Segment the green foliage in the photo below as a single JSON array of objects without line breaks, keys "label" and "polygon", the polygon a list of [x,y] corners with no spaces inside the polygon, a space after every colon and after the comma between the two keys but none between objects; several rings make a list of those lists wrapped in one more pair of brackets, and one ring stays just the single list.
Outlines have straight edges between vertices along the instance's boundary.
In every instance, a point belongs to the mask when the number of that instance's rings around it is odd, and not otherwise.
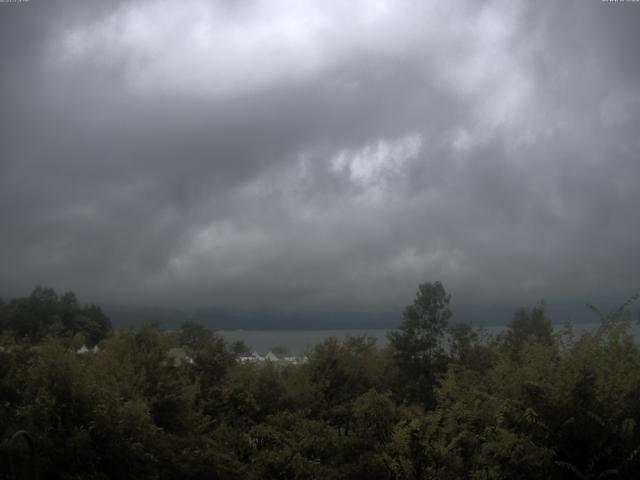
[{"label": "green foliage", "polygon": [[496,357],[495,353],[488,344],[488,339],[483,336],[483,332],[479,332],[475,330],[469,324],[456,324],[450,326],[447,331],[449,343],[449,356],[450,366],[456,365],[460,367],[478,370],[485,370],[491,367],[495,363]]},{"label": "green foliage", "polygon": [[190,320],[183,323],[178,333],[178,344],[192,351],[197,351],[205,348],[214,342],[214,333],[206,327],[196,322]]},{"label": "green foliage", "polygon": [[428,407],[434,407],[434,391],[438,377],[445,371],[446,365],[444,343],[448,322],[452,315],[449,306],[451,297],[440,282],[420,284],[413,304],[406,307],[403,316],[403,320],[398,332],[390,332],[389,338],[399,370],[397,389],[405,400],[419,402]]},{"label": "green foliage", "polygon": [[38,343],[48,336],[52,336],[61,340],[71,338],[78,334],[82,334],[91,347],[109,335],[111,328],[110,321],[98,306],[92,305],[81,307],[74,293],[68,292],[59,297],[53,289],[37,286],[28,297],[14,299],[7,303],[0,303],[0,325],[6,336],[9,332],[17,340],[26,340],[31,343]]},{"label": "green foliage", "polygon": [[536,342],[543,343],[548,345],[552,343],[552,335],[553,331],[550,319],[546,317],[544,303],[530,311],[524,308],[519,309],[515,314],[501,338],[503,345],[503,349],[510,353],[514,358],[518,357],[522,349],[526,343]]},{"label": "green foliage", "polygon": [[405,480],[508,479],[637,478],[640,467],[640,350],[631,330],[630,319],[623,309],[604,316],[600,328],[576,336],[569,326],[555,333],[542,307],[518,311],[503,334],[494,339],[466,325],[448,325],[450,297],[438,283],[421,285],[414,303],[406,309],[400,331],[390,335],[391,345],[380,350],[372,337],[331,338],[309,350],[306,364],[284,367],[273,364],[249,365],[235,362],[234,352],[217,333],[191,321],[176,332],[166,332],[151,322],[137,329],[120,329],[100,338],[100,352],[79,355],[76,348],[97,338],[80,316],[100,317],[92,307],[81,309],[72,293],[58,297],[51,289],[36,289],[31,297],[0,303],[0,479],[11,479],[8,459],[16,456],[9,443],[14,432],[25,429],[34,436],[41,479],[401,479]]},{"label": "green foliage", "polygon": [[242,353],[245,353],[250,351],[250,347],[242,340],[237,340],[233,342],[231,346],[231,350],[234,354],[238,355]]}]

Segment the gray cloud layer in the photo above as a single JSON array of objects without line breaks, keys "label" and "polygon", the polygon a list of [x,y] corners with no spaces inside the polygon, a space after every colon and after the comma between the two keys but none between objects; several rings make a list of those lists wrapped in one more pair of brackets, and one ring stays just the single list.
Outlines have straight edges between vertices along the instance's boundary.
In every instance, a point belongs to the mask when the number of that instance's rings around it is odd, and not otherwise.
[{"label": "gray cloud layer", "polygon": [[248,307],[405,304],[419,281],[441,279],[456,296],[470,302],[566,298],[580,300],[622,298],[638,289],[640,213],[640,54],[640,4],[590,2],[487,2],[335,1],[183,1],[82,2],[33,0],[29,3],[0,5],[1,100],[0,161],[0,291],[7,296],[27,291],[37,282],[70,289],[96,301]]}]

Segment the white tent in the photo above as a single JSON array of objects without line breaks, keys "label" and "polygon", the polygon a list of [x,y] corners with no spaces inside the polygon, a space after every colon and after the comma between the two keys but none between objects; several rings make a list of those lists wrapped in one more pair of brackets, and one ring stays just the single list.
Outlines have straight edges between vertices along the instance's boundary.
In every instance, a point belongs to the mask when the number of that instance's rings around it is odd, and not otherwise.
[{"label": "white tent", "polygon": [[263,357],[256,351],[255,350],[252,354],[252,355],[255,359],[255,361],[260,362],[261,362],[265,361],[265,357]]},{"label": "white tent", "polygon": [[264,359],[272,362],[276,362],[280,361],[280,358],[272,352],[270,351],[265,355]]}]

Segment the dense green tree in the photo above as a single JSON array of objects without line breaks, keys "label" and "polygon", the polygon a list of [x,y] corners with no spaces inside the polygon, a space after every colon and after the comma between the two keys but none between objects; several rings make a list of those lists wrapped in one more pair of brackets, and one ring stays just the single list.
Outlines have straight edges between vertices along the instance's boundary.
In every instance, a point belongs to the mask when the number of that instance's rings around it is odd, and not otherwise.
[{"label": "dense green tree", "polygon": [[434,391],[438,376],[443,373],[446,367],[446,357],[444,349],[445,335],[449,320],[452,316],[449,306],[451,297],[440,282],[420,284],[414,302],[405,308],[399,331],[390,333],[389,338],[400,373],[398,380],[397,390],[403,399],[410,401],[417,401],[429,407],[434,407]]},{"label": "dense green tree", "polygon": [[107,336],[111,330],[111,322],[98,306],[92,304],[81,308],[73,292],[68,292],[59,297],[53,289],[37,286],[28,297],[17,298],[0,307],[0,324],[4,330],[11,331],[17,339],[32,342],[42,341],[46,336],[51,336],[61,339],[71,339],[74,335],[81,333],[92,347]]},{"label": "dense green tree", "polygon": [[187,321],[181,327],[177,334],[177,343],[184,351],[184,361],[186,365],[186,372],[179,372],[179,375],[188,375],[193,383],[197,384],[196,400],[204,413],[213,417],[219,417],[220,410],[224,403],[224,394],[222,382],[230,368],[235,364],[235,353],[229,349],[223,338],[218,334],[201,324],[191,321]]},{"label": "dense green tree", "polygon": [[321,344],[316,346],[311,353],[309,361],[304,367],[309,377],[310,385],[314,394],[310,407],[320,413],[322,417],[344,433],[349,433],[352,422],[352,403],[354,399],[378,385],[380,381],[377,369],[378,352],[375,346],[375,338],[362,336],[360,337],[346,337],[342,343],[336,337],[331,337]]},{"label": "dense green tree", "polygon": [[236,355],[249,352],[250,351],[250,347],[246,344],[244,340],[236,340],[232,342],[231,347],[231,351]]},{"label": "dense green tree", "polygon": [[390,335],[390,346],[380,350],[372,337],[331,338],[307,351],[308,361],[302,365],[240,364],[222,338],[207,328],[191,322],[175,333],[154,324],[119,329],[100,340],[100,352],[78,355],[75,346],[90,342],[91,330],[78,317],[90,314],[90,307],[81,307],[72,293],[59,297],[49,289],[36,289],[31,296],[1,304],[0,371],[0,480],[10,479],[9,460],[16,457],[9,440],[17,430],[27,430],[37,443],[37,464],[42,478],[53,479],[318,479],[512,479],[637,478],[640,467],[640,349],[628,316],[622,310],[603,316],[601,327],[575,335],[569,327],[555,333],[542,308],[518,311],[503,334],[494,339],[464,324],[447,327],[449,298],[440,283],[421,285],[413,305],[407,308],[400,331]]},{"label": "dense green tree", "polygon": [[230,421],[244,427],[264,421],[267,417],[291,406],[291,399],[288,394],[282,370],[271,364],[257,369],[250,365],[238,365],[230,371],[224,386],[224,394],[225,410],[229,413]]},{"label": "dense green tree", "polygon": [[495,355],[488,343],[487,338],[485,338],[469,324],[457,324],[449,326],[448,331],[449,348],[448,355],[453,364],[466,368],[481,370],[485,370],[491,366],[495,360]]},{"label": "dense green tree", "polygon": [[92,304],[79,310],[78,314],[74,318],[70,331],[75,332],[81,332],[85,334],[89,343],[95,345],[107,336],[111,330],[111,323],[109,319],[98,306]]},{"label": "dense green tree", "polygon": [[178,344],[192,351],[196,351],[207,347],[213,342],[215,338],[214,332],[205,326],[197,322],[190,320],[188,320],[183,323],[178,331]]},{"label": "dense green tree", "polygon": [[544,303],[530,310],[523,308],[518,309],[514,315],[506,330],[501,337],[503,344],[503,348],[507,351],[515,358],[517,358],[526,342],[541,342],[548,345],[552,344],[552,338],[553,330],[550,319],[546,316]]},{"label": "dense green tree", "polygon": [[248,479],[255,479],[333,479],[350,478],[345,475],[342,459],[344,452],[343,439],[337,431],[321,421],[307,418],[300,414],[283,412],[269,418],[269,420],[251,429],[249,435],[252,452]]}]

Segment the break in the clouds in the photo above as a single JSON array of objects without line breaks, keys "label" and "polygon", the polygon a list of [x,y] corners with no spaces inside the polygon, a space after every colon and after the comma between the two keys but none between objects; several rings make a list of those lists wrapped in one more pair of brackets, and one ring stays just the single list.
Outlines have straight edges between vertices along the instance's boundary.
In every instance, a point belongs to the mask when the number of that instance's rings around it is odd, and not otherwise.
[{"label": "break in the clouds", "polygon": [[410,300],[419,281],[440,279],[462,301],[596,300],[624,298],[639,289],[640,179],[640,4],[593,1],[550,2],[474,1],[330,1],[222,0],[73,2],[32,0],[26,3],[0,4],[0,154],[0,288],[4,297],[24,293],[37,283],[76,291],[84,298],[118,303],[215,305],[234,308],[404,305]]}]

